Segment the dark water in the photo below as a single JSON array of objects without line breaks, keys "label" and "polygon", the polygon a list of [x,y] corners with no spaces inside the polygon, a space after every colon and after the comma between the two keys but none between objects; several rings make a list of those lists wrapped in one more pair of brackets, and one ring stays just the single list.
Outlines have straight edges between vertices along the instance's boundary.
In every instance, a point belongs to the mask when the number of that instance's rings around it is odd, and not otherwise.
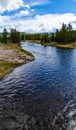
[{"label": "dark water", "polygon": [[29,63],[17,68],[11,73],[4,77],[0,82],[0,130],[76,130],[76,49],[66,49],[66,50],[53,47],[47,47],[36,44],[29,43],[23,43],[21,44],[24,49],[28,50],[33,53],[35,57],[35,61]]}]

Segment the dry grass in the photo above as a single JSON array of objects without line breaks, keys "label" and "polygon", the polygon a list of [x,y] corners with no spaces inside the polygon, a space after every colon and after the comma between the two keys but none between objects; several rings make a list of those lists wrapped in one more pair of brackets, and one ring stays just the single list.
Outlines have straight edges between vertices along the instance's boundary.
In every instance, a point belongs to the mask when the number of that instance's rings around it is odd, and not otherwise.
[{"label": "dry grass", "polygon": [[40,44],[46,46],[52,46],[62,48],[66,48],[64,49],[71,48],[76,48],[76,42],[72,43],[65,43],[67,44],[63,43],[52,42],[48,43],[41,43],[40,40],[28,40],[29,44],[30,42]]},{"label": "dry grass", "polygon": [[0,79],[3,78],[4,75],[11,72],[15,67],[16,69],[16,67],[28,62],[34,60],[34,58],[32,54],[27,51],[25,51],[22,49],[21,48],[19,45],[15,44],[0,44]]},{"label": "dry grass", "polygon": [[76,41],[75,43],[71,43],[63,44],[56,44],[56,47],[65,48],[65,49],[70,48],[76,48]]},{"label": "dry grass", "polygon": [[14,63],[10,62],[12,63],[8,62],[2,62],[4,63],[0,63],[0,79],[3,78],[4,75],[9,73],[15,68],[17,68],[15,67],[22,65],[19,63]]}]

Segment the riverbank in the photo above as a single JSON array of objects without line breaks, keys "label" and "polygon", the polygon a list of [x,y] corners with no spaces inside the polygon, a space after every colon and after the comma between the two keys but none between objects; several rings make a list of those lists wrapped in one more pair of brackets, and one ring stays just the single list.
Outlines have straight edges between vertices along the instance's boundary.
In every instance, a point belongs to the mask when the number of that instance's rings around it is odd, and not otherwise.
[{"label": "riverbank", "polygon": [[76,42],[72,43],[68,43],[66,44],[54,42],[48,43],[41,43],[40,40],[28,40],[28,42],[30,42],[40,44],[46,46],[50,46],[62,48],[68,49],[67,48],[71,49],[72,47],[72,49],[75,48],[76,48]]},{"label": "riverbank", "polygon": [[4,77],[7,73],[10,73],[15,67],[16,69],[16,67],[29,62],[34,60],[34,56],[29,52],[25,50],[22,49],[19,45],[10,43],[11,44],[1,44],[0,42],[0,79]]},{"label": "riverbank", "polygon": [[56,44],[56,47],[67,49],[68,47],[68,49],[72,49],[76,48],[76,41],[75,43],[71,43],[63,44]]}]

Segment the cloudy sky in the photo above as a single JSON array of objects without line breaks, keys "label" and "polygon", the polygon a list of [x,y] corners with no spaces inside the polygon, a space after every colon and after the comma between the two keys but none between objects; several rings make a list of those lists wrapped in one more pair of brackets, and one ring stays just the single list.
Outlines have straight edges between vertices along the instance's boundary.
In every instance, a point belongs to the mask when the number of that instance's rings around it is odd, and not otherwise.
[{"label": "cloudy sky", "polygon": [[76,29],[76,0],[0,0],[0,32],[2,32],[3,28],[7,28],[8,32],[10,29],[11,28],[15,28],[20,31],[22,32],[31,33],[48,32],[52,32],[56,30],[58,28],[59,30],[63,22],[66,24],[71,23],[74,29]]}]

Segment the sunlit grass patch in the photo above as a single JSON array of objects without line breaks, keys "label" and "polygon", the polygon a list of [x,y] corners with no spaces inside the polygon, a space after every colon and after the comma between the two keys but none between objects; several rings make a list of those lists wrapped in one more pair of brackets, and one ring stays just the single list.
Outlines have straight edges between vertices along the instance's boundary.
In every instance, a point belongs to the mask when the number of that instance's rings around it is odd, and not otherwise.
[{"label": "sunlit grass patch", "polygon": [[1,78],[6,74],[10,72],[15,68],[21,65],[21,63],[17,63],[16,61],[16,63],[10,62],[3,62],[1,63],[0,64],[0,78]]}]

